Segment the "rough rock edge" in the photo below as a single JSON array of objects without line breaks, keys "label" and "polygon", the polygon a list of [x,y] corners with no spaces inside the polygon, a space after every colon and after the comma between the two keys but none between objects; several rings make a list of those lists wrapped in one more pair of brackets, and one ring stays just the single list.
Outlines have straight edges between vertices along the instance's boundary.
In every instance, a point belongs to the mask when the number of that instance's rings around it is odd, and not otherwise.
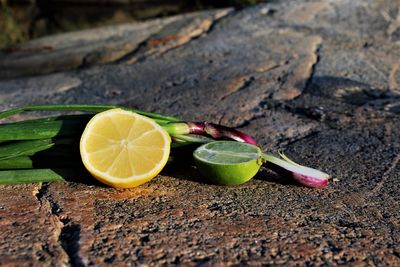
[{"label": "rough rock edge", "polygon": [[57,259],[56,264],[75,266],[83,266],[85,265],[79,253],[79,232],[80,228],[79,224],[73,223],[70,222],[69,218],[61,217],[59,213],[62,207],[51,198],[51,193],[48,189],[49,183],[41,183],[39,188],[35,188],[34,193],[40,205],[40,209],[52,223],[53,228],[51,232],[53,233],[52,240],[53,242],[58,244],[59,250],[63,253]]}]

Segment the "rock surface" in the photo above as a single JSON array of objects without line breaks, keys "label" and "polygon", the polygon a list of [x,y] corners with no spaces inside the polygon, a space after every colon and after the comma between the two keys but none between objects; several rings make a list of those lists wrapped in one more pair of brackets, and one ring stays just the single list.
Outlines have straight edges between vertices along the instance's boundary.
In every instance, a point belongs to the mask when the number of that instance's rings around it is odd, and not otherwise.
[{"label": "rock surface", "polygon": [[266,170],[261,171],[252,181],[237,187],[222,187],[205,183],[190,163],[170,164],[159,176],[143,186],[127,190],[118,190],[100,186],[92,180],[36,185],[4,186],[0,188],[1,265],[141,265],[283,265],[359,265],[400,266],[400,74],[400,2],[390,0],[342,1],[302,1],[277,2],[250,7],[239,11],[229,10],[210,11],[148,22],[49,37],[26,43],[11,51],[3,52],[0,59],[0,109],[35,103],[98,103],[119,104],[181,117],[187,120],[205,120],[237,127],[255,136],[262,147],[274,151],[280,149],[299,162],[324,170],[340,180],[325,188],[316,190],[299,186]]}]

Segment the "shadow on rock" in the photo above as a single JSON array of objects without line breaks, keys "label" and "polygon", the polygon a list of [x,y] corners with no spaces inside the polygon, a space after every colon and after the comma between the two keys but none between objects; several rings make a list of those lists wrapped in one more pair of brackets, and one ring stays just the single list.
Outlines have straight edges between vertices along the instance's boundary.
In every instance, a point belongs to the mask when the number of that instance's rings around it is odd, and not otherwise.
[{"label": "shadow on rock", "polygon": [[385,100],[390,101],[394,99],[400,98],[400,96],[386,88],[378,89],[369,84],[362,82],[342,77],[326,76],[318,76],[313,78],[311,84],[306,88],[305,92],[311,95],[322,97],[331,98],[341,99],[345,102],[350,104],[359,106],[367,104],[369,102],[379,100]]},{"label": "shadow on rock", "polygon": [[197,169],[194,162],[193,155],[193,150],[199,145],[189,145],[184,147],[174,148],[171,151],[170,158],[168,164],[164,168],[161,173],[163,175],[169,176],[184,180],[205,184],[210,184],[203,177]]},{"label": "shadow on rock", "polygon": [[102,183],[101,183],[96,179],[89,173],[88,173],[84,167],[80,167],[82,168],[67,168],[69,169],[61,168],[52,168],[51,170],[62,177],[65,181],[70,182],[78,183],[90,186],[104,187],[106,188],[110,187],[106,185]]},{"label": "shadow on rock", "polygon": [[286,185],[290,185],[301,186],[297,183],[292,179],[291,179],[289,174],[278,174],[264,167],[262,167],[258,173],[253,179],[260,180],[276,184]]}]

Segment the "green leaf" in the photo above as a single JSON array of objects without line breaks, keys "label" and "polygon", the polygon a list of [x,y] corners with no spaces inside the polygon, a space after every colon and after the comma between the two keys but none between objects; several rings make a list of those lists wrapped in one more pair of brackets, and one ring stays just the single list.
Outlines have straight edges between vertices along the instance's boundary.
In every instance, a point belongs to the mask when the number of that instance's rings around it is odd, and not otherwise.
[{"label": "green leaf", "polygon": [[112,105],[97,105],[75,104],[62,104],[58,105],[41,105],[27,106],[19,108],[12,109],[0,112],[0,119],[1,119],[24,112],[35,111],[76,111],[96,113],[105,111],[109,109],[115,108],[119,108],[131,111],[142,115],[151,118],[157,122],[161,123],[166,122],[177,122],[182,120],[177,118],[156,113],[142,111],[137,109],[121,107]]},{"label": "green leaf", "polygon": [[0,184],[4,185],[15,184],[28,183],[47,182],[60,181],[64,181],[64,178],[70,176],[71,172],[67,170],[39,169],[33,169],[31,170],[16,170],[0,171]]},{"label": "green leaf", "polygon": [[0,145],[0,160],[22,156],[29,156],[41,151],[46,150],[52,147],[56,144],[70,145],[76,143],[78,139],[70,138],[64,138],[62,139],[53,140],[51,139],[32,140],[22,141],[17,141],[4,144]]},{"label": "green leaf", "polygon": [[51,117],[43,119],[31,120],[12,123],[4,124],[0,124],[0,141],[25,140],[47,139],[59,136],[81,135],[85,127],[91,116],[89,117],[86,115],[72,115],[70,116],[65,116]]}]

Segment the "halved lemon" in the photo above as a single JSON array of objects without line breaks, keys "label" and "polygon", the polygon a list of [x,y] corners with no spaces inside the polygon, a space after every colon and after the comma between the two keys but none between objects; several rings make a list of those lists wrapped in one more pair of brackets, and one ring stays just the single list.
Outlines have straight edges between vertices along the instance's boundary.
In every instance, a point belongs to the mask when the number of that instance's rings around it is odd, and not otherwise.
[{"label": "halved lemon", "polygon": [[87,170],[96,178],[100,181],[113,187],[120,188],[131,188],[142,184],[154,178],[163,168],[166,164],[169,156],[171,139],[168,133],[154,121],[148,118],[138,114],[120,109],[112,109],[96,114],[88,123],[82,135],[80,142],[80,152],[83,163]]}]

